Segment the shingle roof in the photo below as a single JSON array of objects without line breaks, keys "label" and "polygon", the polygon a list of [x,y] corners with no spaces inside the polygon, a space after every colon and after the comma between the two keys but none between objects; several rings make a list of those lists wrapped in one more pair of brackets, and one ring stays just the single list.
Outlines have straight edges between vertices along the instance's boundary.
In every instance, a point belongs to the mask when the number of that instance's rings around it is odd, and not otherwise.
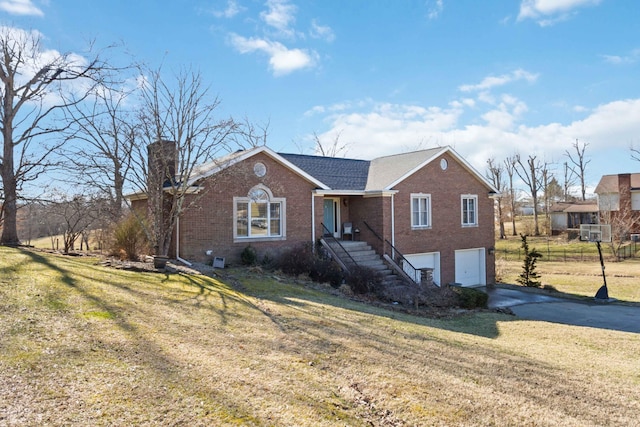
[{"label": "shingle roof", "polygon": [[484,183],[490,191],[496,191],[490,183],[469,164],[449,147],[442,147],[377,158],[371,161],[365,160],[315,156],[299,154],[275,153],[265,146],[260,146],[247,150],[235,152],[194,169],[188,185],[192,185],[200,180],[258,153],[263,153],[282,163],[323,190],[371,192],[392,190],[395,185],[410,176],[415,172],[443,154],[447,153],[456,159],[471,173]]},{"label": "shingle roof", "polygon": [[598,212],[598,206],[596,200],[589,200],[585,201],[561,202],[554,203],[550,208],[550,212],[553,213],[561,212],[568,213],[583,213]]},{"label": "shingle roof", "polygon": [[294,154],[278,153],[283,158],[317,179],[332,189],[337,190],[347,190],[364,191],[371,162],[363,160]]},{"label": "shingle roof", "polygon": [[[616,173],[615,175],[606,175],[602,176],[594,192],[597,194],[619,193],[618,176]],[[640,188],[640,173],[630,173],[631,185],[631,190]]]},{"label": "shingle roof", "polygon": [[372,160],[370,169],[371,169],[366,186],[367,190],[381,190],[389,188],[401,178],[405,177],[417,168],[422,166],[439,153],[443,151],[442,147],[412,152],[382,157]]}]

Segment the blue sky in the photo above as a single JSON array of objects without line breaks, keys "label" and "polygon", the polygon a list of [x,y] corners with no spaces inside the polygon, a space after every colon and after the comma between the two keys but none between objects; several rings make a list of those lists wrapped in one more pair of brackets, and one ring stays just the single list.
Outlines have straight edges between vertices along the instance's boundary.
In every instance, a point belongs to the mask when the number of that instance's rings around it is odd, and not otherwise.
[{"label": "blue sky", "polygon": [[565,153],[577,139],[587,144],[588,182],[593,187],[603,174],[640,172],[640,162],[631,159],[630,146],[640,147],[640,25],[640,4],[633,0],[511,0],[489,1],[465,0],[181,0],[167,1],[135,0],[124,1],[0,0],[2,25],[41,31],[47,48],[80,53],[93,38],[99,47],[121,41],[136,60],[175,69],[183,65],[196,67],[222,102],[220,113],[262,124],[269,123],[268,146],[280,152],[313,153],[313,133],[327,144],[337,138],[349,147],[344,156],[365,159],[410,150],[449,144],[483,173],[489,156],[500,160],[515,153],[549,162],[561,181]]}]

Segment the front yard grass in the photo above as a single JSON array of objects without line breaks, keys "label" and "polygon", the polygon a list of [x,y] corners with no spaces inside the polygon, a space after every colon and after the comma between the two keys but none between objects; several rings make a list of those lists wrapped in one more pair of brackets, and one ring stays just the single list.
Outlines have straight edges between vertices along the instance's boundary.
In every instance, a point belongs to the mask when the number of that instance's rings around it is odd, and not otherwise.
[{"label": "front yard grass", "polygon": [[542,426],[633,425],[640,410],[640,336],[636,334],[521,320],[493,312],[474,312],[448,319],[420,318],[351,301],[271,273],[245,270],[226,270],[217,278],[195,275],[129,272],[102,267],[89,257],[67,257],[0,247],[0,425],[246,425],[267,426],[538,425]]}]

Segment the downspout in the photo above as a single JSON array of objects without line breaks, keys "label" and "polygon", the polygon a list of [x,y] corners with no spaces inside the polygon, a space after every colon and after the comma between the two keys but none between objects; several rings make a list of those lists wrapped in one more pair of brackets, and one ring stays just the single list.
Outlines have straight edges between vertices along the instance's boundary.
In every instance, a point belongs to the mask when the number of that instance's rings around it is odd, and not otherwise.
[{"label": "downspout", "polygon": [[394,199],[395,195],[391,193],[391,229],[392,237],[391,235],[392,241],[392,258],[396,259],[395,258],[395,206]]},{"label": "downspout", "polygon": [[180,222],[179,215],[176,220],[176,259],[189,267],[192,266],[192,263],[180,257]]},{"label": "downspout", "polygon": [[315,234],[315,195],[313,191],[311,193],[311,215],[312,235],[312,244],[315,244],[315,239],[316,241]]}]

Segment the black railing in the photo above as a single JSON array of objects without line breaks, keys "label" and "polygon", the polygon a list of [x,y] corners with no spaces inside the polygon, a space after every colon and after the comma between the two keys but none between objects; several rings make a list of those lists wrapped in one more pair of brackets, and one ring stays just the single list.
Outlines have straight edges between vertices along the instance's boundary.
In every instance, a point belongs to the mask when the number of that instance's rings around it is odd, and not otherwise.
[{"label": "black railing", "polygon": [[[350,266],[357,266],[358,264],[340,242],[326,226],[322,222],[321,224],[324,231],[323,235],[323,239],[327,240],[334,244],[335,246],[328,245],[327,249],[330,250],[342,265],[342,267],[348,271]],[[339,248],[340,254],[336,251],[335,247]]]},{"label": "black railing", "polygon": [[[380,240],[383,244],[383,253],[389,256],[406,274],[415,284],[420,284],[421,280],[421,271],[415,268],[393,244],[386,239],[384,239],[365,221],[363,221],[364,225],[372,232],[374,236]],[[388,245],[391,250],[391,254],[388,254],[386,250]]]}]

